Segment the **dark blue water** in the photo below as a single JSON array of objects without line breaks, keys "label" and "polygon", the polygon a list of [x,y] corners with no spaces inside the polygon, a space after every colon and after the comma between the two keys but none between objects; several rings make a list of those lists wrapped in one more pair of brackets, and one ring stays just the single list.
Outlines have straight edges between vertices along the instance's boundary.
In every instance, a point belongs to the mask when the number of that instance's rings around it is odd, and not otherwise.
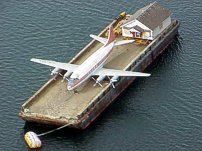
[{"label": "dark blue water", "polygon": [[[178,18],[181,23],[179,35],[163,54],[158,57],[145,71],[149,72],[153,75],[148,78],[139,79],[134,82],[84,131],[68,129],[64,129],[54,133],[41,137],[43,148],[38,150],[47,150],[51,151],[60,150],[144,150],[201,150],[202,146],[202,103],[201,99],[202,95],[202,48],[201,44],[202,22],[201,18],[202,12],[202,0],[162,0],[158,2],[173,13],[172,18]],[[26,123],[17,116],[23,103],[50,78],[50,72],[48,67],[42,65],[38,65],[29,61],[33,57],[53,60],[67,62],[85,46],[91,39],[88,35],[92,33],[97,34],[111,22],[117,15],[123,11],[132,14],[140,8],[145,6],[152,2],[148,0],[136,1],[132,0],[102,1],[87,0],[83,1],[73,1],[57,0],[53,1],[45,0],[26,1],[4,0],[0,2],[0,116],[0,150],[29,150],[23,138],[25,132],[30,130],[39,133],[45,132],[54,128],[30,123]]]}]

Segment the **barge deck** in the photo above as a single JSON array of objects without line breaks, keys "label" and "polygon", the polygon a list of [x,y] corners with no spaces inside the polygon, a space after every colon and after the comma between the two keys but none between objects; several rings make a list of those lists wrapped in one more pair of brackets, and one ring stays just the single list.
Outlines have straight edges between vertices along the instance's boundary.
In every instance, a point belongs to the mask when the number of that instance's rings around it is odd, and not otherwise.
[{"label": "barge deck", "polygon": [[[74,93],[74,95],[72,91],[67,91],[67,82],[62,82],[62,77],[58,75],[56,77],[52,78],[44,85],[30,98],[22,105],[22,109],[19,114],[22,119],[26,121],[39,123],[43,124],[54,125],[60,126],[66,124],[70,124],[69,127],[81,129],[85,129],[108,105],[136,78],[132,77],[120,77],[118,82],[115,84],[116,88],[114,89],[107,78],[100,83],[104,86],[102,87],[98,86],[92,87],[95,83],[94,79],[90,79],[83,84],[77,89],[78,93]],[[156,38],[149,44],[143,44],[136,42],[129,44],[115,47],[113,52],[107,61],[104,65],[105,69],[106,68],[137,71],[142,71],[169,45],[173,38],[178,32],[179,24],[178,20],[174,20],[169,27],[168,27]],[[69,63],[80,64],[99,48],[103,45],[93,39],[89,44],[80,51]],[[115,27],[119,25],[119,23],[123,21],[123,19],[119,19],[112,22]],[[107,31],[108,27],[106,27],[98,36],[104,36]],[[116,41],[123,38],[120,36],[116,36]],[[64,70],[60,72],[64,75]]]}]

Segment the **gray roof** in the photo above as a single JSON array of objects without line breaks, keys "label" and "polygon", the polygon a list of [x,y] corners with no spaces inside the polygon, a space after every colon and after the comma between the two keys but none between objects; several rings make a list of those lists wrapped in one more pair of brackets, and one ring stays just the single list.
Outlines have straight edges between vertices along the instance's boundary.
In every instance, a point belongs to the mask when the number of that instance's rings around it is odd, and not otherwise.
[{"label": "gray roof", "polygon": [[145,25],[152,30],[153,30],[159,25],[172,14],[172,13],[165,8],[160,5],[159,3],[155,2],[151,4],[142,8],[139,10],[134,14],[126,21],[125,21],[123,26],[128,23],[136,19]]},{"label": "gray roof", "polygon": [[133,28],[140,32],[144,32],[144,28],[143,30],[140,26],[137,25],[134,27]]}]

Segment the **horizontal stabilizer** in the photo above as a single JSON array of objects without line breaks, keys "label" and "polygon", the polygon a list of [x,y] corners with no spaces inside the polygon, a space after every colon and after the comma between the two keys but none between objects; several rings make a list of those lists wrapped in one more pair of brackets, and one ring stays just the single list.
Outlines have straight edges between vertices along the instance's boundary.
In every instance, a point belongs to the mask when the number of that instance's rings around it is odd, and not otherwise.
[{"label": "horizontal stabilizer", "polygon": [[104,44],[106,44],[107,40],[106,38],[101,37],[91,34],[90,37]]},{"label": "horizontal stabilizer", "polygon": [[134,42],[136,40],[126,40],[122,41],[117,41],[115,42],[115,46],[117,46],[125,44]]},{"label": "horizontal stabilizer", "polygon": [[[101,37],[91,34],[90,37],[104,44],[106,44],[107,40],[106,38]],[[122,41],[117,41],[115,42],[115,46],[117,46],[125,44],[134,42],[136,40],[126,40]]]}]

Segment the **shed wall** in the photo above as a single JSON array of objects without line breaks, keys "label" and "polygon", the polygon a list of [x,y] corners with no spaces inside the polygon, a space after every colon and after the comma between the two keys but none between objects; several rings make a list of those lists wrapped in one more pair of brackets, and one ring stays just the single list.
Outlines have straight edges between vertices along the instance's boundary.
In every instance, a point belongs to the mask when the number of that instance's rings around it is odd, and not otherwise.
[{"label": "shed wall", "polygon": [[[153,39],[157,37],[155,36],[157,36],[166,28],[171,24],[171,16],[168,17],[168,18],[163,21],[162,25],[161,25],[157,26],[154,30],[152,35]],[[161,28],[160,26],[161,26],[163,27]]]}]

